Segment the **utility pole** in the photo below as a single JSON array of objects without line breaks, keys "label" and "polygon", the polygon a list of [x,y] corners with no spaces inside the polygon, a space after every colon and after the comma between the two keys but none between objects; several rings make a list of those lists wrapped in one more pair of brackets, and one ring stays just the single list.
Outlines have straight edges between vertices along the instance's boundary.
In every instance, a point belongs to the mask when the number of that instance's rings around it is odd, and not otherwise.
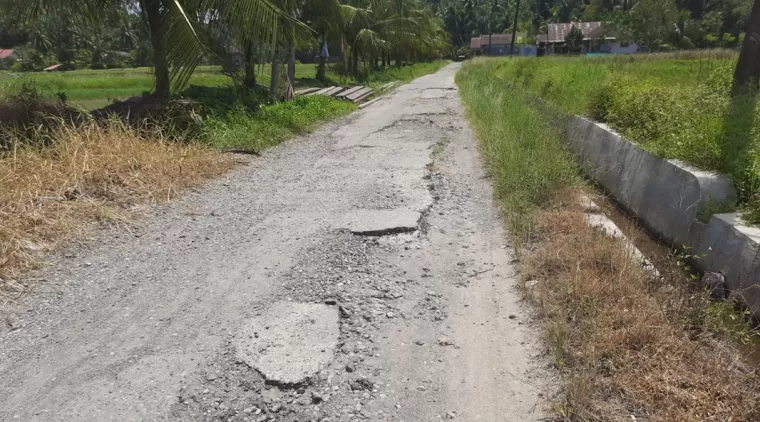
[{"label": "utility pole", "polygon": [[492,43],[493,23],[494,13],[496,9],[498,4],[498,0],[494,0],[494,5],[492,9],[489,24],[489,39],[488,56],[491,56]]},{"label": "utility pole", "polygon": [[[520,5],[520,0],[517,0],[515,12],[514,24],[513,27],[511,43],[510,50],[510,56],[514,55],[514,50],[516,38],[517,28],[519,15]],[[755,1],[760,2],[760,0]]]},{"label": "utility pole", "polygon": [[734,80],[733,92],[736,93],[749,89],[757,90],[760,77],[760,0],[755,0],[751,13],[746,26],[745,37],[735,71]]}]

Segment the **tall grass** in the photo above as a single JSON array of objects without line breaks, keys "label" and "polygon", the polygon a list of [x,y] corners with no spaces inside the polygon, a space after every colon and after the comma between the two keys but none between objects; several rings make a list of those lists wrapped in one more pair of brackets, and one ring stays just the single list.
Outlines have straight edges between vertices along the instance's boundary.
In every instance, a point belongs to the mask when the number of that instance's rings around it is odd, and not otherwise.
[{"label": "tall grass", "polygon": [[494,76],[494,70],[500,66],[494,61],[476,60],[465,65],[458,73],[456,78],[469,117],[481,143],[481,148],[494,182],[511,233],[518,244],[530,238],[537,223],[536,209],[553,207],[557,192],[575,186],[580,182],[579,170],[571,155],[565,150],[559,139],[559,131],[532,107],[528,106],[528,100],[524,94],[506,88],[505,82]]},{"label": "tall grass", "polygon": [[474,127],[506,221],[515,240],[531,246],[523,249],[520,266],[524,294],[534,304],[544,329],[548,355],[561,378],[546,404],[561,421],[612,421],[637,420],[677,422],[712,420],[760,420],[760,380],[756,368],[745,358],[743,342],[751,329],[727,303],[711,303],[707,293],[695,290],[669,261],[656,263],[663,278],[654,278],[632,255],[629,246],[588,225],[579,196],[593,194],[584,188],[572,156],[563,149],[559,131],[546,115],[535,110],[534,100],[506,82],[504,70],[513,67],[514,60],[478,59],[464,65],[456,77],[469,119]]},{"label": "tall grass", "polygon": [[731,82],[736,56],[725,52],[691,55],[645,55],[630,57],[596,58],[560,58],[522,59],[500,62],[495,74],[522,87],[531,93],[542,97],[569,113],[587,115],[605,122],[642,147],[665,158],[682,160],[704,170],[718,171],[730,176],[737,188],[747,219],[760,224],[760,111],[756,95],[730,96]]}]

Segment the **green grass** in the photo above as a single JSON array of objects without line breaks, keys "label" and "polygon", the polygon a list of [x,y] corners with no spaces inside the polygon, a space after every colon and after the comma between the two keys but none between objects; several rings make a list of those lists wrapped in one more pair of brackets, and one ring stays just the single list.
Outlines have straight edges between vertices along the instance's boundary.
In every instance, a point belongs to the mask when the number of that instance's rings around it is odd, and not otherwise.
[{"label": "green grass", "polygon": [[[56,99],[59,92],[64,94],[68,100],[86,109],[102,108],[114,101],[140,95],[144,92],[152,90],[154,81],[151,68],[133,68],[131,69],[81,70],[63,72],[14,74],[8,72],[0,73],[0,91],[8,90],[25,82],[32,82],[49,99]],[[410,66],[400,67],[388,67],[382,70],[372,70],[361,78],[364,83],[376,88],[390,81],[408,82],[413,79],[436,71],[449,62],[443,61],[420,63]],[[224,74],[220,66],[201,66],[194,72],[189,84],[208,87],[218,87],[230,85],[233,81],[230,77]],[[316,71],[316,64],[300,64],[296,65],[296,79],[293,84],[296,89],[322,85],[315,79]],[[328,66],[327,77],[329,83],[350,85],[358,82],[354,78],[340,75],[334,71],[333,66]],[[257,67],[257,83],[267,86],[270,82],[271,64],[265,64]]]},{"label": "green grass", "polygon": [[295,134],[301,134],[311,130],[321,123],[350,113],[356,110],[356,106],[349,102],[322,96],[311,96],[309,97],[298,97],[293,101],[263,107],[254,114],[244,108],[239,106],[207,118],[204,122],[202,130],[202,137],[205,142],[218,149],[227,150],[258,151],[277,144]]},{"label": "green grass", "polygon": [[645,149],[665,158],[682,160],[704,170],[716,171],[729,175],[737,188],[741,206],[749,222],[760,223],[760,111],[757,105],[757,97],[745,95],[731,98],[730,91],[735,56],[726,53],[713,56],[696,54],[692,56],[648,55],[628,57],[592,58],[560,57],[506,60],[494,60],[494,76],[516,84],[532,94],[538,95],[569,113],[585,115],[605,122]]},{"label": "green grass", "polygon": [[477,134],[485,158],[510,231],[517,244],[530,238],[536,222],[536,210],[551,205],[558,192],[580,183],[579,170],[571,155],[562,145],[559,131],[530,104],[530,100],[524,93],[507,87],[504,80],[494,76],[501,63],[496,61],[477,59],[463,65],[456,77],[468,116]]}]

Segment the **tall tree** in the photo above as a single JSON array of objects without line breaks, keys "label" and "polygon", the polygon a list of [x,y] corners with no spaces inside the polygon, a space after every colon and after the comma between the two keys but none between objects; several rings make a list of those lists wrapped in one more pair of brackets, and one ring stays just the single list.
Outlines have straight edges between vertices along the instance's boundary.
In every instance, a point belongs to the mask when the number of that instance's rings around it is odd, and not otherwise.
[{"label": "tall tree", "polygon": [[758,80],[760,80],[760,0],[755,0],[752,10],[747,23],[746,33],[739,58],[736,67],[734,75],[734,93],[738,93],[749,90],[758,91]]}]

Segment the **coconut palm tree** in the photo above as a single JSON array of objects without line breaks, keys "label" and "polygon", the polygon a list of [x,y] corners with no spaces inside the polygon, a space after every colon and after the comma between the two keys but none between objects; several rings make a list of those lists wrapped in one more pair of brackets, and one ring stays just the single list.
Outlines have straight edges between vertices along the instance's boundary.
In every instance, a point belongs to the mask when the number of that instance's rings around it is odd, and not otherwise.
[{"label": "coconut palm tree", "polygon": [[385,55],[393,56],[398,60],[403,59],[408,60],[417,57],[430,56],[433,51],[440,52],[447,43],[447,36],[440,20],[434,17],[430,8],[425,4],[417,0],[348,0],[346,4],[352,9],[344,9],[343,32],[351,59],[351,73],[358,75],[358,64],[360,60],[374,60]]},{"label": "coconut palm tree", "polygon": [[286,15],[268,0],[0,0],[0,5],[4,6],[7,13],[20,13],[21,17],[33,19],[42,12],[54,14],[64,12],[81,17],[81,21],[73,24],[81,24],[100,19],[104,12],[116,7],[127,7],[133,13],[141,13],[148,27],[152,46],[155,78],[155,94],[160,98],[168,98],[171,88],[179,89],[185,85],[210,46],[204,35],[204,24],[213,19],[223,22],[238,33],[242,40],[258,43],[265,42],[275,44],[279,19]]}]

